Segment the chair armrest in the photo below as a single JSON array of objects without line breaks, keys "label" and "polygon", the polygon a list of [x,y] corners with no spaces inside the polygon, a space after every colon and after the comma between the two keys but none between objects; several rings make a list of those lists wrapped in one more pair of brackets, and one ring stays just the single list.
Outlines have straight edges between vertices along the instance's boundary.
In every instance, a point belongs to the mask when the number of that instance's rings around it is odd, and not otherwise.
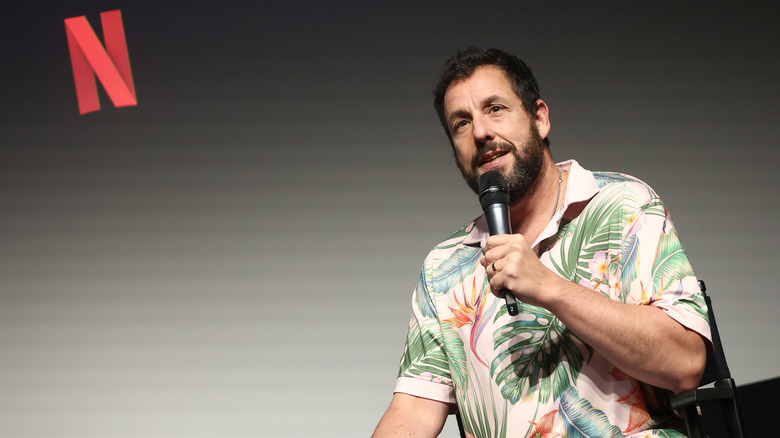
[{"label": "chair armrest", "polygon": [[694,390],[684,392],[671,397],[670,402],[670,407],[675,410],[703,402],[707,402],[725,400],[731,400],[735,398],[735,386],[731,378],[717,381],[713,387],[698,388]]}]

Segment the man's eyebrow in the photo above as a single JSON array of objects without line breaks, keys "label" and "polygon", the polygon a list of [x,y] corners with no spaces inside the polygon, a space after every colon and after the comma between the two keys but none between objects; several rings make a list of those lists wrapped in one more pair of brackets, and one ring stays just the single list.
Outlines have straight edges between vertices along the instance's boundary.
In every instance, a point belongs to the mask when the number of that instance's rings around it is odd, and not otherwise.
[{"label": "man's eyebrow", "polygon": [[[466,118],[470,117],[469,112],[463,109],[460,109],[450,114],[446,121],[451,124],[454,119],[462,117]],[[504,102],[506,100],[498,95],[492,95],[483,99],[479,105],[481,109],[489,105],[490,103],[498,101]]]},{"label": "man's eyebrow", "polygon": [[460,109],[450,114],[447,120],[448,123],[452,123],[455,119],[460,118],[468,118],[470,117],[470,113],[464,109]]},{"label": "man's eyebrow", "polygon": [[493,102],[498,101],[504,102],[506,100],[500,96],[496,95],[491,95],[481,101],[481,107],[486,107],[489,103]]}]

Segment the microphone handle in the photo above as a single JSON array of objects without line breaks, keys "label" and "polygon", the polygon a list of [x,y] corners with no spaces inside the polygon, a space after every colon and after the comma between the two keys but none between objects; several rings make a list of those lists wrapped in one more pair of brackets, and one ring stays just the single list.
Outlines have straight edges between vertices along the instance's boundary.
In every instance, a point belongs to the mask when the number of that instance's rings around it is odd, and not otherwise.
[{"label": "microphone handle", "polygon": [[[494,203],[486,207],[484,211],[488,225],[490,235],[507,234],[511,234],[511,230],[507,205],[500,203]],[[518,315],[519,311],[517,302],[513,294],[508,289],[502,289],[501,293],[506,301],[506,305],[509,315],[514,316]]]},{"label": "microphone handle", "polygon": [[509,315],[513,316],[517,316],[519,314],[519,310],[516,298],[512,295],[510,291],[506,289],[502,289],[502,292],[505,299],[507,310]]}]

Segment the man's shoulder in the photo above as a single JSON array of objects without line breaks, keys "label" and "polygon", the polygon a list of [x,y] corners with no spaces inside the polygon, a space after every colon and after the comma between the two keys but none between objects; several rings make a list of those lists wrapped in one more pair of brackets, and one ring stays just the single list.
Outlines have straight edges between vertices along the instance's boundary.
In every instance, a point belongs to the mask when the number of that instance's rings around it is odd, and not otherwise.
[{"label": "man's shoulder", "polygon": [[424,262],[430,266],[436,266],[445,260],[451,258],[455,254],[464,250],[479,252],[480,250],[479,244],[472,242],[474,239],[473,233],[476,232],[477,222],[480,218],[477,218],[453,233],[434,247],[428,254]]},{"label": "man's shoulder", "polygon": [[620,172],[594,171],[592,173],[600,192],[599,194],[603,197],[618,198],[614,195],[618,192],[622,192],[622,199],[628,194],[632,199],[645,201],[658,198],[657,194],[648,184],[636,177]]}]

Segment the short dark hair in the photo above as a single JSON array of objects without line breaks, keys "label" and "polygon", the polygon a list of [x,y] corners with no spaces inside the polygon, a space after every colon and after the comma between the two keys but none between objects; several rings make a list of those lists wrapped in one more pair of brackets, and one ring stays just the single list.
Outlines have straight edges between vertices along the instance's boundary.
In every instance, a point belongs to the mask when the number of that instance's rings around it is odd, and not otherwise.
[{"label": "short dark hair", "polygon": [[[452,141],[444,112],[444,99],[447,89],[453,82],[465,79],[471,76],[477,68],[484,66],[497,66],[504,72],[511,83],[514,92],[521,99],[524,109],[531,115],[535,114],[537,107],[537,101],[540,97],[538,84],[529,67],[521,60],[515,56],[496,48],[485,48],[469,47],[460,50],[446,62],[433,91],[434,97],[434,106],[438,114],[441,123],[448,137]],[[545,144],[549,145],[549,141],[545,139]]]}]

